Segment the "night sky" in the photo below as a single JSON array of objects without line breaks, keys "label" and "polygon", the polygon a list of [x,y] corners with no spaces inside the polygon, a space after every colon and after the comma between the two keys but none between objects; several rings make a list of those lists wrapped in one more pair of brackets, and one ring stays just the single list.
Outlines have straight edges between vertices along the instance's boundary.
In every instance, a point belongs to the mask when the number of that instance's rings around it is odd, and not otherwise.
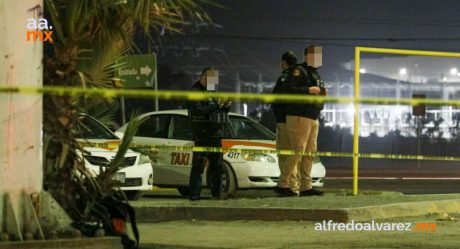
[{"label": "night sky", "polygon": [[280,73],[279,64],[281,54],[289,49],[295,51],[301,62],[303,58],[302,53],[305,45],[315,44],[323,46],[324,57],[321,72],[324,78],[332,80],[334,74],[343,74],[343,69],[340,65],[353,59],[353,46],[364,46],[442,51],[459,51],[460,31],[460,1],[452,0],[435,1],[423,0],[387,0],[383,1],[363,0],[291,0],[287,1],[273,0],[235,0],[231,1],[219,1],[225,8],[207,8],[214,21],[214,25],[188,27],[185,35],[166,35],[163,40],[163,47],[159,50],[160,63],[167,64],[174,73],[196,74],[203,67],[210,64],[221,70],[223,82],[228,83],[227,87],[230,91],[237,72],[243,82],[258,82],[262,76],[262,82],[274,82]]}]

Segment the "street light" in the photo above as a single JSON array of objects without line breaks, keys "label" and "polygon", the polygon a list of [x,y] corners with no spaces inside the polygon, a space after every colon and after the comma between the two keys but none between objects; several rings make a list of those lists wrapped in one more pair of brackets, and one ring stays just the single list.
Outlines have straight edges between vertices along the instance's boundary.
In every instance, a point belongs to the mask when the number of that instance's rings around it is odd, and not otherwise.
[{"label": "street light", "polygon": [[362,68],[358,71],[362,74],[365,74],[366,73],[366,69],[364,68]]},{"label": "street light", "polygon": [[450,70],[450,74],[455,76],[455,74],[456,76],[458,72],[457,68],[453,67],[455,68],[451,68]]},{"label": "street light", "polygon": [[399,70],[399,74],[402,76],[403,76],[407,74],[407,69],[406,68],[402,68]]}]

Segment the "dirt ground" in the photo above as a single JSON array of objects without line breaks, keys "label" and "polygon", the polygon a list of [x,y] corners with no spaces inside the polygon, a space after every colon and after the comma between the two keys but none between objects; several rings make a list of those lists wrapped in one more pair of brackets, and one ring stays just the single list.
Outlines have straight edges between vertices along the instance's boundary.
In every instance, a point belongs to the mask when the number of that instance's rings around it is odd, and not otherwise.
[{"label": "dirt ground", "polygon": [[205,221],[179,221],[139,225],[141,233],[141,249],[162,248],[250,248],[269,249],[338,248],[447,248],[460,249],[460,214],[449,214],[449,216],[435,215],[430,215],[419,217],[378,220],[374,221],[381,223],[412,223],[412,229],[418,222],[431,223],[436,223],[436,231],[315,231],[316,222],[298,221],[264,222],[260,221],[235,221],[227,222]]}]

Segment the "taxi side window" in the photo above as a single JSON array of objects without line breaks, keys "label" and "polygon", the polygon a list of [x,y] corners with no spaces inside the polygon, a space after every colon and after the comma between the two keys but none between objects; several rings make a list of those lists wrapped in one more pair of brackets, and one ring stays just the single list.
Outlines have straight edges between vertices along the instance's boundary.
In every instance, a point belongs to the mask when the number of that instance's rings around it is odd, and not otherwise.
[{"label": "taxi side window", "polygon": [[167,138],[168,136],[168,131],[170,119],[170,115],[151,115],[140,125],[138,130],[136,134],[136,136],[142,137],[163,138]]},{"label": "taxi side window", "polygon": [[188,117],[188,116],[177,115],[173,115],[171,129],[172,127],[170,138],[174,139],[187,140],[191,140],[190,127],[190,121]]}]

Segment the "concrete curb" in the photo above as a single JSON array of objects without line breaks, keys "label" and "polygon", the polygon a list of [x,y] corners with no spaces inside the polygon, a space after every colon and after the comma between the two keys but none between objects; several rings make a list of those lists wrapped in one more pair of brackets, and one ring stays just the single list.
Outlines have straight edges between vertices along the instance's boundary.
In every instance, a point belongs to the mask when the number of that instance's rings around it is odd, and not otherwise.
[{"label": "concrete curb", "polygon": [[[230,249],[241,248],[239,247],[231,247],[213,246],[197,246],[177,245],[160,244],[154,243],[150,243],[148,244],[143,244],[138,248],[141,249]],[[281,247],[268,247],[264,246],[266,247],[245,247],[245,249],[278,249]]]},{"label": "concrete curb", "polygon": [[367,206],[354,208],[336,209],[310,209],[288,208],[240,208],[218,207],[173,207],[169,206],[135,207],[138,223],[148,223],[181,220],[203,220],[220,221],[243,220],[282,221],[283,220],[302,220],[315,221],[332,220],[336,222],[361,221],[390,218],[405,217],[422,215],[432,213],[439,213],[460,212],[460,199],[451,199],[447,200],[414,202],[407,202],[374,206]]},{"label": "concrete curb", "polygon": [[378,206],[371,206],[355,208],[346,209],[348,220],[364,221],[368,220],[377,219],[392,218],[403,217],[416,216],[428,214],[433,213],[445,213],[460,212],[460,199],[454,199],[450,200],[429,201],[417,202],[402,203],[394,204],[390,204]]},{"label": "concrete curb", "polygon": [[13,242],[0,242],[0,249],[56,249],[54,248],[66,249],[123,249],[121,242],[119,237],[106,237],[104,238],[96,238],[74,239],[65,239],[51,240],[35,241]]},{"label": "concrete curb", "polygon": [[299,209],[285,208],[244,208],[212,207],[164,207],[159,206],[155,207],[135,207],[138,224],[139,223],[148,223],[179,220],[190,220],[194,219],[199,220],[225,221],[238,220],[258,220],[269,221],[292,220],[304,220],[321,221],[327,219],[329,219],[342,222],[347,221],[347,210],[342,209],[338,210]]}]

